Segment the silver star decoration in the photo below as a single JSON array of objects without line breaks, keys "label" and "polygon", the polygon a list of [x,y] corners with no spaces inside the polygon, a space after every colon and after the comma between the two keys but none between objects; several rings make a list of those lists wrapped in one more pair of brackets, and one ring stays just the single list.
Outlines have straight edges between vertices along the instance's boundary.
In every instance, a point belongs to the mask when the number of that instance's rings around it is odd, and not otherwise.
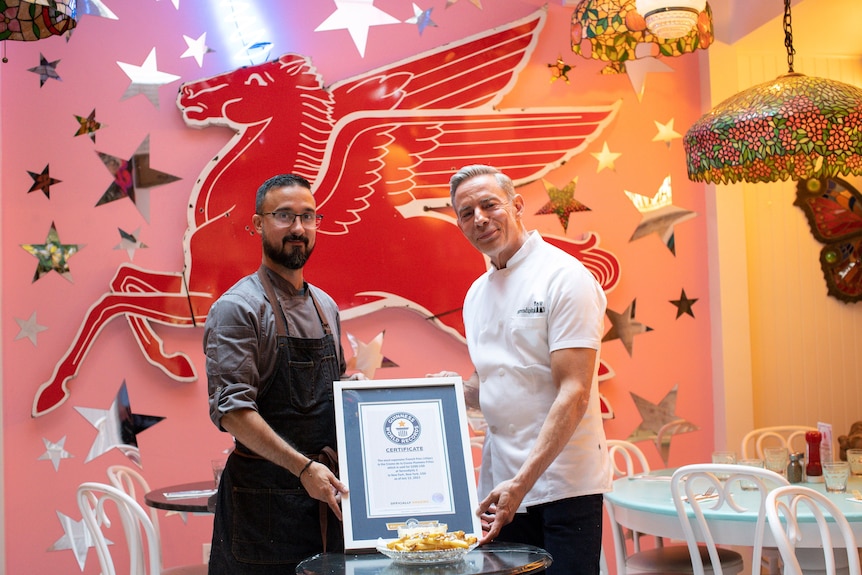
[{"label": "silver star decoration", "polygon": [[35,346],[37,345],[37,334],[48,329],[46,326],[38,324],[36,318],[37,313],[35,310],[28,319],[24,320],[17,318],[14,319],[18,324],[20,329],[19,333],[16,335],[15,340],[26,338],[30,339],[31,343]]},{"label": "silver star decoration", "polygon": [[633,241],[654,233],[659,236],[667,248],[675,255],[675,241],[674,226],[697,216],[697,213],[673,205],[671,177],[667,175],[657,193],[652,198],[624,190],[624,192],[643,215],[642,220],[629,240]]},{"label": "silver star decoration", "polygon": [[[654,57],[646,57],[636,56],[636,58],[625,62],[625,71],[640,103],[645,90],[646,73],[660,73],[673,72],[673,68],[658,59]],[[642,45],[645,51],[650,51],[649,45],[641,44],[636,49],[636,54],[640,53]]]},{"label": "silver star decoration", "polygon": [[627,440],[633,442],[651,439],[657,440],[660,434],[662,439],[657,445],[663,460],[667,465],[671,439],[673,435],[695,431],[699,427],[684,419],[678,417],[675,413],[678,388],[678,384],[674,386],[659,403],[655,404],[631,392],[632,398],[643,420],[636,430],[635,429]]},{"label": "silver star decoration", "polygon": [[60,81],[62,80],[56,71],[56,66],[60,63],[60,59],[49,62],[40,52],[40,65],[32,68],[29,68],[28,71],[39,74],[40,78],[40,88],[46,83],[48,79],[54,79]]},{"label": "silver star decoration", "polygon": [[629,355],[632,356],[633,350],[633,340],[635,336],[651,331],[652,328],[639,322],[635,321],[636,300],[633,300],[626,310],[621,313],[615,312],[609,308],[605,311],[612,324],[612,326],[602,339],[602,342],[610,341],[614,339],[620,339]]},{"label": "silver star decoration", "polygon": [[313,31],[317,32],[347,29],[360,55],[364,57],[369,29],[372,26],[401,23],[397,19],[373,6],[374,0],[334,0],[337,9]]},{"label": "silver star decoration", "polygon": [[431,13],[433,8],[423,10],[414,3],[412,5],[414,13],[414,16],[406,20],[405,23],[416,24],[420,35],[422,34],[427,26],[437,27],[437,24],[431,20]]},{"label": "silver star decoration", "polygon": [[200,68],[203,63],[203,58],[205,54],[213,51],[206,44],[206,32],[205,32],[196,39],[183,35],[183,37],[188,47],[186,51],[180,56],[183,58],[193,57]]},{"label": "silver star decoration", "polygon": [[50,460],[52,463],[55,471],[58,471],[61,458],[64,459],[74,457],[64,449],[64,444],[67,436],[63,436],[56,444],[43,437],[42,440],[46,450],[37,460]]},{"label": "silver star decoration", "polygon": [[[89,531],[84,524],[83,519],[76,521],[57,510],[57,515],[65,534],[57,540],[48,550],[49,551],[73,550],[80,569],[83,573],[85,566],[88,548],[94,546],[94,541]],[[110,540],[107,544],[113,544]]]},{"label": "silver star decoration", "polygon": [[98,433],[85,460],[86,463],[116,447],[119,450],[138,466],[142,467],[136,436],[138,432],[142,431],[164,419],[163,417],[132,414],[125,381],[124,380],[109,410],[77,407],[74,408],[97,429]]},{"label": "silver star decoration", "polygon": [[118,229],[121,239],[120,243],[113,248],[118,251],[119,249],[126,250],[130,259],[133,260],[136,249],[141,248],[145,248],[149,247],[137,239],[140,234],[141,228],[137,229],[131,234],[119,228]]},{"label": "silver star decoration", "polygon": [[117,63],[132,82],[123,95],[122,100],[141,94],[147,97],[158,110],[159,106],[158,88],[162,86],[178,80],[180,76],[158,71],[157,66],[156,50],[154,46],[143,64],[139,66],[117,61]]},{"label": "silver star decoration", "polygon": [[109,19],[118,20],[118,17],[106,6],[102,0],[77,0],[77,11],[79,16],[88,15],[106,18]]},{"label": "silver star decoration", "polygon": [[348,369],[357,371],[363,374],[368,380],[373,379],[377,369],[384,366],[391,367],[396,365],[385,358],[382,352],[382,348],[385,331],[379,333],[368,343],[363,342],[348,332],[347,336],[354,354],[348,361]]}]

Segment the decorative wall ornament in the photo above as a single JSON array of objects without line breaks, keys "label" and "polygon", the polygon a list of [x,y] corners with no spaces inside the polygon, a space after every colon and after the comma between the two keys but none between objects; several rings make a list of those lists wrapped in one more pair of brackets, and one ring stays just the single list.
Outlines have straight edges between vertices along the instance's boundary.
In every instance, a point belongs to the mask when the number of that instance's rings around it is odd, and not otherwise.
[{"label": "decorative wall ornament", "polygon": [[[125,263],[117,269],[109,290],[97,298],[84,315],[78,331],[52,373],[35,394],[32,411],[35,417],[54,410],[69,398],[68,382],[74,378],[101,330],[114,318],[125,317],[147,361],[178,382],[195,380],[194,362],[184,353],[167,353],[155,325],[201,326],[215,298],[260,264],[260,238],[250,227],[254,202],[236,202],[236,193],[265,174],[296,172],[312,181],[320,213],[327,215],[318,233],[314,257],[328,264],[316,267],[312,281],[333,297],[345,318],[395,305],[420,311],[439,328],[463,338],[463,319],[457,311],[471,282],[487,268],[484,255],[467,249],[449,204],[448,178],[457,167],[472,163],[493,163],[511,176],[517,185],[537,180],[585,150],[613,121],[622,103],[577,107],[503,109],[500,103],[529,59],[547,15],[543,9],[525,18],[355,77],[326,85],[307,57],[288,53],[275,60],[184,84],[177,102],[187,126],[195,128],[220,127],[236,132],[195,180],[188,203],[188,226],[183,241],[184,263],[180,271],[147,270]],[[578,241],[549,234],[545,240],[580,259],[607,292],[620,282],[620,262],[614,254],[600,247],[598,235],[588,232]],[[410,274],[384,273],[357,257],[351,245],[379,245],[379,258],[394,269],[409,265],[415,252],[426,253],[430,264]],[[399,242],[379,242],[381,225]],[[430,290],[442,274],[446,275],[447,289]]]},{"label": "decorative wall ornament", "polygon": [[[644,18],[637,10],[635,0],[582,0],[576,7],[572,16],[571,35],[572,50],[579,55],[608,62],[602,73],[607,74],[626,73],[626,62],[645,57],[675,57],[701,49],[706,49],[714,40],[711,9],[708,4],[697,16],[697,25],[687,35],[673,39],[660,38],[650,31]],[[643,45],[651,45],[649,52],[642,49]]]},{"label": "decorative wall ornament", "polygon": [[608,308],[605,313],[611,322],[612,326],[603,337],[602,342],[618,339],[622,342],[629,355],[632,356],[633,352],[633,340],[635,336],[651,331],[654,329],[640,322],[635,320],[636,308],[636,299],[622,312],[617,312]]},{"label": "decorative wall ornament", "polygon": [[75,28],[77,21],[76,0],[0,0],[0,41],[6,40],[21,41],[35,41],[55,35],[61,35]]},{"label": "decorative wall ornament", "polygon": [[830,296],[849,303],[862,300],[862,194],[849,183],[836,177],[824,179],[813,178],[799,181],[794,204],[802,209],[806,216],[813,236],[825,245],[820,252],[820,263]]},{"label": "decorative wall ornament", "polygon": [[759,84],[726,99],[692,125],[684,139],[688,173],[690,180],[714,183],[755,182],[771,182],[790,179],[825,178],[842,174],[862,175],[862,89],[842,82],[807,76],[794,72],[790,0],[785,0],[785,16],[783,22],[787,52],[788,73],[772,81]]}]

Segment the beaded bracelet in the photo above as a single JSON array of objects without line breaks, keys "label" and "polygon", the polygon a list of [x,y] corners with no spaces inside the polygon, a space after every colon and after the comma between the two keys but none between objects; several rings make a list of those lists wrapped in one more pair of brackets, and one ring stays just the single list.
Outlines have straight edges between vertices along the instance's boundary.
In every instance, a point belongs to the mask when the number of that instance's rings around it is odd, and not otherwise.
[{"label": "beaded bracelet", "polygon": [[310,466],[314,461],[313,459],[309,459],[307,463],[305,465],[301,470],[297,477],[301,479],[302,476],[304,472],[306,472]]}]

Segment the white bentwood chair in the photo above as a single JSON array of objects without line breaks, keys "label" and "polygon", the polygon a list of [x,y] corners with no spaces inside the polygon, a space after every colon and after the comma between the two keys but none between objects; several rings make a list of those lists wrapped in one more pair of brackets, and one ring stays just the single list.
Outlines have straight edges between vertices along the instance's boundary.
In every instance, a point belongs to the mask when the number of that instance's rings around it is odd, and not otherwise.
[{"label": "white bentwood chair", "polygon": [[[163,568],[160,544],[156,530],[147,512],[129,495],[116,486],[94,482],[88,482],[80,485],[77,491],[77,499],[84,523],[92,538],[99,561],[102,575],[115,575],[119,572],[137,575],[204,575],[207,571],[207,565],[201,564]],[[111,507],[120,520],[126,540],[129,557],[129,570],[118,569],[109,548],[109,542],[103,530],[111,527]]]},{"label": "white bentwood chair", "polygon": [[805,443],[805,433],[809,431],[817,431],[815,427],[799,425],[786,425],[756,428],[750,431],[742,438],[740,453],[744,459],[755,458],[764,459],[764,451],[766,447],[786,447],[789,453],[804,451]]},{"label": "white bentwood chair", "polygon": [[[753,492],[759,493],[758,513],[754,532],[752,564],[760,567],[764,533],[766,526],[765,501],[768,491],[775,486],[789,485],[781,475],[765,469],[731,464],[695,464],[681,467],[673,475],[671,481],[671,491],[677,513],[685,535],[695,575],[734,573],[740,573],[744,567],[742,555],[734,551],[717,547],[709,523],[704,514],[704,509],[731,511],[738,513],[748,512],[750,508],[742,505],[734,498],[733,489],[738,489],[745,480],[754,486]],[[695,531],[701,535],[702,544],[698,540]],[[708,491],[713,497],[703,498]]]},{"label": "white bentwood chair", "polygon": [[[608,515],[609,525],[613,536],[617,575],[673,573],[692,574],[693,570],[687,547],[683,545],[674,545],[664,546],[662,539],[657,537],[655,549],[642,549],[640,540],[643,535],[626,529],[616,521],[614,504],[605,498],[604,505]],[[614,479],[631,476],[642,473],[649,473],[650,467],[642,450],[636,444],[623,440],[607,440],[608,447]],[[628,553],[627,539],[632,539],[633,554]]]},{"label": "white bentwood chair", "polygon": [[[860,562],[857,545],[851,526],[842,513],[828,497],[810,488],[800,485],[791,485],[781,487],[770,492],[766,499],[766,512],[769,528],[777,544],[784,567],[783,575],[800,575],[814,573],[860,575]],[[799,525],[797,518],[799,509],[803,506],[808,507],[817,523],[820,533],[821,550],[814,549],[818,556],[822,556],[823,564],[814,569],[803,567],[800,561],[811,560],[810,556],[798,556],[796,546],[801,537]],[[836,555],[833,545],[828,521],[832,520],[839,530],[846,553],[840,553]]]}]

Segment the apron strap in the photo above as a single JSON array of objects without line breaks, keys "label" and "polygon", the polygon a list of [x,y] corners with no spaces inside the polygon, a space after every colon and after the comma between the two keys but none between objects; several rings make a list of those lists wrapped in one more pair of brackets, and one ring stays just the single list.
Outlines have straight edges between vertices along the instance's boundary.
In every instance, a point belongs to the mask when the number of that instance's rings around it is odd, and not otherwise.
[{"label": "apron strap", "polygon": [[[339,475],[339,470],[337,454],[335,450],[328,446],[325,446],[317,457],[318,462],[326,466],[338,477]],[[323,548],[324,554],[327,549],[327,544],[328,522],[329,508],[327,502],[319,501],[319,517],[321,537]]]},{"label": "apron strap", "polygon": [[274,313],[277,329],[277,336],[287,336],[287,330],[284,315],[281,311],[281,307],[271,281],[266,271],[266,267],[262,264],[257,271],[257,273],[262,283],[265,292],[269,300]]}]

